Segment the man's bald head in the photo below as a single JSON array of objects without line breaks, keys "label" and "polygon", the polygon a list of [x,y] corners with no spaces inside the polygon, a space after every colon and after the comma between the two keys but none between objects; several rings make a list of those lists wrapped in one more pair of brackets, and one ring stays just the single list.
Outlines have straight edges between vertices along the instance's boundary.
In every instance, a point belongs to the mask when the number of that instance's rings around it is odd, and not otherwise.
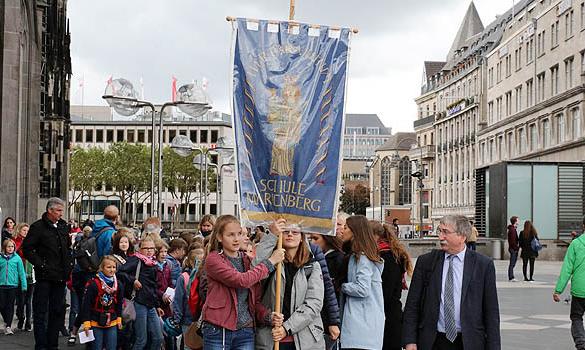
[{"label": "man's bald head", "polygon": [[104,218],[108,219],[109,220],[114,221],[118,218],[119,212],[118,208],[116,206],[112,205],[108,206],[104,209]]}]

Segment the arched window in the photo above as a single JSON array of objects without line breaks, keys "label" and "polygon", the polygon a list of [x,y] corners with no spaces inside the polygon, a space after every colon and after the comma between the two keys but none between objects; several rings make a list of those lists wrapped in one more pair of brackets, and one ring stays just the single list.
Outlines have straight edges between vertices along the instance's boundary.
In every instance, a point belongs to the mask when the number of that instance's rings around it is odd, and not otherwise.
[{"label": "arched window", "polygon": [[399,177],[398,200],[398,205],[412,204],[412,181],[411,176],[412,170],[411,163],[408,157],[403,157],[398,164],[399,172]]}]

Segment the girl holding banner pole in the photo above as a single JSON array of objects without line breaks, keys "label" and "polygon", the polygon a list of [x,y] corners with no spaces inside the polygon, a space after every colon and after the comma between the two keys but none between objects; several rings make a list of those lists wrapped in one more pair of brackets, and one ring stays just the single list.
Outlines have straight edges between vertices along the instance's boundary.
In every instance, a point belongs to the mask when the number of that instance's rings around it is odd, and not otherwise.
[{"label": "girl holding banner pole", "polygon": [[[256,340],[256,349],[272,350],[276,341],[280,350],[302,349],[307,350],[321,350],[325,348],[325,343],[323,335],[323,324],[320,316],[320,312],[323,304],[324,290],[323,278],[319,262],[312,260],[312,254],[305,236],[298,227],[284,227],[285,220],[282,219],[270,226],[271,234],[265,235],[257,247],[256,260],[268,256],[274,249],[274,233],[283,235],[283,247],[286,253],[281,275],[282,283],[279,299],[284,321],[281,325],[273,327],[261,327],[257,329]],[[264,291],[262,302],[268,308],[274,311],[276,296],[276,274],[271,274]]]},{"label": "girl holding banner pole", "polygon": [[240,223],[237,218],[231,215],[223,215],[216,221],[209,243],[209,253],[205,260],[205,266],[207,278],[207,298],[203,307],[203,323],[201,327],[203,336],[205,350],[227,350],[231,349],[252,350],[258,347],[254,347],[255,327],[258,321],[279,324],[283,321],[278,315],[269,313],[267,309],[260,303],[261,289],[259,282],[267,277],[277,263],[284,260],[284,250],[277,250],[255,267],[251,267],[251,259],[244,253],[240,251],[240,245],[243,241],[243,235]]}]

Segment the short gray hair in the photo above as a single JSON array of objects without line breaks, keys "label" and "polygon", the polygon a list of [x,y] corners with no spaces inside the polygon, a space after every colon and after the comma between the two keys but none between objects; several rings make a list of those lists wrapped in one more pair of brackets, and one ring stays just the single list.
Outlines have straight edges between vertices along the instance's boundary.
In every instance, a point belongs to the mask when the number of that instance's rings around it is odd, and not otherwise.
[{"label": "short gray hair", "polygon": [[340,220],[346,221],[350,216],[350,215],[342,211],[340,211],[337,215],[337,219]]},{"label": "short gray hair", "polygon": [[46,207],[47,212],[48,210],[57,206],[60,206],[65,207],[65,201],[57,197],[51,197],[50,199],[49,197]]},{"label": "short gray hair", "polygon": [[440,224],[452,226],[455,230],[456,234],[459,235],[465,236],[467,241],[470,238],[472,229],[470,224],[469,219],[462,215],[446,215],[440,219]]}]

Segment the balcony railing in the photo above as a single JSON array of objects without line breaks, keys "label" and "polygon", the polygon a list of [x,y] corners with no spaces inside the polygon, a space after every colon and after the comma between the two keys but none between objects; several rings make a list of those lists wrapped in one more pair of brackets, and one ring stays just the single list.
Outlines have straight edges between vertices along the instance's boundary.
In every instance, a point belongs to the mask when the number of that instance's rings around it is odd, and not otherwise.
[{"label": "balcony railing", "polygon": [[430,124],[434,123],[436,114],[433,114],[424,118],[420,119],[414,121],[414,128],[415,128],[426,125],[426,124]]},{"label": "balcony railing", "polygon": [[423,146],[411,149],[409,153],[409,158],[412,159],[433,159],[435,158],[435,154],[436,146],[434,145],[426,145],[424,146]]}]

